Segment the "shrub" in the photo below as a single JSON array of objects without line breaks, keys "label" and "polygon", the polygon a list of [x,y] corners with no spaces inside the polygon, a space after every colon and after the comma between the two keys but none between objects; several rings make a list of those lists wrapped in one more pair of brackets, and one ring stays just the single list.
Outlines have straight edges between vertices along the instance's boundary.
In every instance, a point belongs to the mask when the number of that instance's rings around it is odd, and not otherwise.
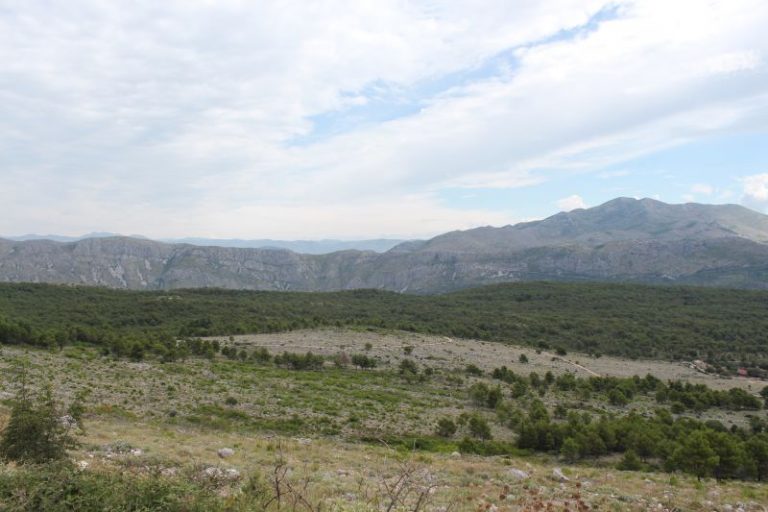
[{"label": "shrub", "polygon": [[418,366],[413,360],[409,359],[402,359],[399,365],[399,370],[400,374],[412,374],[414,375],[418,373]]},{"label": "shrub", "polygon": [[452,419],[448,418],[441,418],[437,424],[436,430],[436,434],[441,437],[450,438],[456,433],[457,429],[457,425]]},{"label": "shrub", "polygon": [[487,421],[478,415],[474,415],[469,418],[468,428],[471,435],[475,438],[482,440],[488,440],[492,439],[492,435]]},{"label": "shrub", "polygon": [[35,397],[31,396],[26,384],[26,369],[22,368],[20,376],[20,390],[13,401],[10,418],[0,438],[0,459],[15,461],[21,463],[43,463],[66,458],[68,448],[74,447],[76,443],[70,432],[70,424],[60,421],[61,414],[58,406],[54,399],[50,385],[43,388]]},{"label": "shrub", "polygon": [[351,361],[353,365],[363,369],[367,369],[376,368],[377,364],[376,360],[373,358],[363,354],[356,354],[351,357]]},{"label": "shrub", "polygon": [[[469,375],[480,376],[482,376],[484,372],[477,366],[474,364],[467,364],[464,371]],[[768,389],[768,387],[765,388]]]},{"label": "shrub", "polygon": [[0,471],[0,508],[13,512],[99,512],[103,511],[120,512],[151,511],[166,512],[223,512],[227,510],[261,510],[259,493],[265,491],[244,486],[242,492],[226,501],[217,495],[217,490],[201,486],[181,478],[141,478],[126,472],[80,471],[69,464],[51,463],[29,469],[10,471]]},{"label": "shrub", "polygon": [[528,358],[526,354],[522,353],[519,357],[519,362],[523,364],[527,364],[529,362]]},{"label": "shrub", "polygon": [[344,352],[340,352],[333,356],[333,362],[336,367],[340,368],[344,368],[348,366],[351,362],[350,357]]},{"label": "shrub", "polygon": [[500,386],[495,387],[490,389],[487,396],[486,401],[486,405],[488,408],[495,409],[502,400],[503,396]]},{"label": "shrub", "polygon": [[570,437],[564,441],[560,450],[560,454],[562,455],[566,462],[571,463],[575,462],[579,457],[580,451],[580,447],[577,441]]},{"label": "shrub", "polygon": [[272,357],[268,349],[264,347],[260,347],[253,352],[251,356],[253,360],[257,362],[264,363],[269,362],[272,358]]},{"label": "shrub", "polygon": [[469,390],[469,395],[474,404],[480,406],[484,406],[487,402],[489,393],[489,389],[487,385],[483,382],[479,382],[472,385]]},{"label": "shrub", "polygon": [[278,366],[281,366],[296,370],[318,370],[322,368],[325,358],[319,355],[314,355],[311,351],[303,355],[285,352],[281,355],[275,356],[274,361]]},{"label": "shrub", "polygon": [[638,471],[642,469],[643,465],[640,459],[637,454],[634,450],[627,450],[618,465],[618,470],[629,471]]}]

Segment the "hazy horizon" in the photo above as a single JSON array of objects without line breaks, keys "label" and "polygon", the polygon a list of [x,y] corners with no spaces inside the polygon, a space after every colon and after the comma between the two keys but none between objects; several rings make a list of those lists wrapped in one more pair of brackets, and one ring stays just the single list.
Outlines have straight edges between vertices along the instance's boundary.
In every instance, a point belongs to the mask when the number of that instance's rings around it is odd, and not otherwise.
[{"label": "hazy horizon", "polygon": [[[337,237],[311,238],[298,238],[294,239],[282,238],[250,237],[221,237],[187,236],[152,237],[137,233],[128,234],[105,231],[101,231],[79,234],[44,233],[0,234],[0,239],[5,239],[17,241],[44,239],[59,241],[72,241],[90,238],[109,237],[124,237],[145,239],[169,243],[188,243],[193,244],[208,243],[230,247],[268,247],[267,243],[272,242],[280,244],[317,244],[332,243],[353,244],[357,242],[397,242],[393,246],[399,243],[410,241],[427,240],[439,235],[454,231],[463,231],[461,230],[453,229],[427,235],[421,238],[411,237],[390,236],[341,238]],[[701,203],[689,202],[686,204],[705,204],[709,206],[720,206],[731,205],[735,203]],[[527,219],[512,223],[508,225],[545,220],[545,217],[538,219]],[[765,215],[766,212],[756,210],[747,205],[738,205]],[[500,226],[485,225],[472,227],[504,227]],[[658,200],[653,198],[629,198],[636,200],[649,199]],[[585,206],[586,209],[597,207],[602,205]],[[681,205],[687,203],[664,203],[666,204]],[[617,200],[623,197],[617,197],[610,200]],[[245,245],[238,245],[241,241]],[[257,241],[261,244],[254,245]]]}]

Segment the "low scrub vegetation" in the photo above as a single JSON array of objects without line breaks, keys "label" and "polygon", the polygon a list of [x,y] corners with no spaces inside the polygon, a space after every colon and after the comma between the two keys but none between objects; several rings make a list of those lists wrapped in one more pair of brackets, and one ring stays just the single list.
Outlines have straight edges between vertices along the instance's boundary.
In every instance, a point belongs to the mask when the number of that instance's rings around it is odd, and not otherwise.
[{"label": "low scrub vegetation", "polygon": [[139,360],[150,352],[172,359],[189,354],[210,356],[212,347],[191,340],[203,336],[272,332],[327,326],[400,330],[523,344],[564,354],[570,349],[598,356],[603,354],[707,361],[709,371],[734,374],[739,368],[753,376],[765,376],[768,369],[765,347],[768,343],[768,317],[764,313],[768,292],[613,284],[520,283],[486,287],[435,296],[416,296],[369,290],[331,293],[252,292],[209,289],[144,292],[122,291],[81,287],[23,284],[0,284],[0,343],[55,347],[84,342],[103,347],[106,352]]}]

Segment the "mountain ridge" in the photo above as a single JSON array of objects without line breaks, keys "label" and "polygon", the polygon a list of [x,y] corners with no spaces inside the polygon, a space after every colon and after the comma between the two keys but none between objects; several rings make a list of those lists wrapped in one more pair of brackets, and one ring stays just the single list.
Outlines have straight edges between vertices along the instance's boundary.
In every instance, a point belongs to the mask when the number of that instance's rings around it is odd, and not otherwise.
[{"label": "mountain ridge", "polygon": [[75,236],[24,234],[26,235],[0,237],[6,240],[19,242],[37,240],[46,240],[64,243],[79,241],[92,238],[111,238],[122,237],[151,240],[172,244],[186,244],[200,246],[233,247],[244,248],[277,249],[285,249],[304,254],[326,254],[343,250],[351,250],[372,251],[382,253],[408,240],[383,238],[352,240],[331,239],[305,240],[250,239],[230,238],[226,239],[218,238],[192,237],[151,239],[142,235],[124,235],[108,232],[97,232],[79,236]]},{"label": "mountain ridge", "polygon": [[18,242],[0,239],[0,281],[68,283],[135,289],[161,289],[207,287],[264,290],[322,291],[361,288],[381,288],[399,292],[432,293],[493,283],[536,280],[580,281],[584,280],[695,284],[768,289],[768,216],[737,205],[668,204],[650,199],[618,198],[593,208],[562,212],[542,220],[500,227],[484,227],[446,233],[425,241],[406,241],[384,252],[346,250],[323,254],[302,254],[279,248],[240,248],[169,243],[126,237],[93,238],[64,243],[42,240]]}]

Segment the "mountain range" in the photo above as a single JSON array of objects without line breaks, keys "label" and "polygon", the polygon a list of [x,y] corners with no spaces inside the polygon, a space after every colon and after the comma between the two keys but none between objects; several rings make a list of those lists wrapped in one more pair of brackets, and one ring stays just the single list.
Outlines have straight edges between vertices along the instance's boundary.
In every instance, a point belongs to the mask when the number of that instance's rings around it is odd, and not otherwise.
[{"label": "mountain range", "polygon": [[310,291],[373,288],[416,293],[433,293],[486,284],[530,280],[581,280],[692,284],[749,288],[768,288],[768,216],[737,205],[669,204],[650,199],[618,198],[596,207],[559,213],[543,220],[495,228],[487,227],[447,233],[425,241],[405,241],[383,252],[346,250],[322,254],[304,254],[280,248],[252,248],[193,245],[189,243],[170,243],[130,237],[96,237],[67,242],[47,240],[0,240],[0,281],[67,283],[133,289],[165,289],[199,287],[217,287],[238,289]]},{"label": "mountain range", "polygon": [[[226,239],[193,237],[183,238],[158,239],[158,241],[174,244],[188,244],[202,246],[210,246],[248,248],[285,249],[304,254],[325,254],[345,250],[354,250],[384,252],[405,241],[398,239],[341,240],[334,239],[312,240],[284,240],[262,239]],[[98,232],[79,236],[45,235],[29,234],[18,236],[10,236],[5,238],[12,241],[48,240],[59,242],[74,242],[90,238],[106,238],[123,237],[118,233]],[[147,237],[140,235],[130,235],[130,238],[148,239]]]}]

